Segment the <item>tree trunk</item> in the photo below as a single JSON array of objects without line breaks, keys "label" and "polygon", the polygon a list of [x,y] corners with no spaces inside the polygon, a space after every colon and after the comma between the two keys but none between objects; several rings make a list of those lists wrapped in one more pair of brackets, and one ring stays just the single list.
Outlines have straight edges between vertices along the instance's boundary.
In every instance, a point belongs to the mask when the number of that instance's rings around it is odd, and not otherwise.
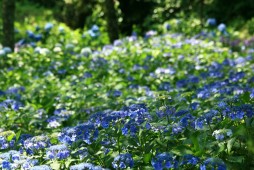
[{"label": "tree trunk", "polygon": [[105,6],[104,4],[105,11],[105,15],[107,23],[107,29],[110,40],[111,43],[115,40],[119,38],[118,21],[118,20],[115,7],[114,6],[114,0],[105,0]]},{"label": "tree trunk", "polygon": [[201,28],[205,27],[204,26],[204,0],[200,0],[200,16],[201,24]]},{"label": "tree trunk", "polygon": [[15,11],[15,0],[2,0],[2,12],[3,30],[3,43],[2,41],[3,46],[5,46],[10,47],[13,51],[14,49],[15,40],[14,37],[14,29]]}]

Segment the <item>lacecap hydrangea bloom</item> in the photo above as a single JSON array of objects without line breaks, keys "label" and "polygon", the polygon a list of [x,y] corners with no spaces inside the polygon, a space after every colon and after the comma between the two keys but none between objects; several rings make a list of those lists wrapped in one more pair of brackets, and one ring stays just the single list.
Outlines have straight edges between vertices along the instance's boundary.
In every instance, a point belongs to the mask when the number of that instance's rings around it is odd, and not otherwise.
[{"label": "lacecap hydrangea bloom", "polygon": [[68,156],[69,158],[70,152],[66,145],[54,145],[52,146],[51,146],[47,149],[46,154],[47,159],[61,159],[59,160],[66,159]]},{"label": "lacecap hydrangea bloom", "polygon": [[50,145],[50,140],[47,136],[43,135],[39,136],[37,136],[30,138],[26,139],[24,142],[24,148],[25,148],[27,153],[29,154],[33,154],[38,151],[38,150],[43,149],[50,146],[51,144]]},{"label": "lacecap hydrangea bloom", "polygon": [[153,158],[151,162],[154,169],[159,170],[174,168],[177,168],[178,166],[178,161],[176,160],[175,159],[172,154],[166,153],[162,153],[158,154]]},{"label": "lacecap hydrangea bloom", "polygon": [[104,170],[102,167],[93,165],[94,164],[88,163],[80,163],[82,164],[72,165],[70,168],[70,170]]},{"label": "lacecap hydrangea bloom", "polygon": [[124,169],[128,167],[132,168],[134,165],[134,161],[131,154],[127,153],[125,154],[121,154],[115,157],[113,162],[112,163],[113,168],[116,169]]},{"label": "lacecap hydrangea bloom", "polygon": [[52,168],[50,166],[46,165],[41,165],[39,166],[35,166],[30,169],[31,170],[52,170]]}]

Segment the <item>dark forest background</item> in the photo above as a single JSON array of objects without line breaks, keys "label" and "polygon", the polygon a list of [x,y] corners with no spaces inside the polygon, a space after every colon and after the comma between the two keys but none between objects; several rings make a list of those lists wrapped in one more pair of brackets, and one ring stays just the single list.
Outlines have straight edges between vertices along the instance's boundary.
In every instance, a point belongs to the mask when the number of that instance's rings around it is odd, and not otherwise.
[{"label": "dark forest background", "polygon": [[[217,22],[232,25],[237,29],[247,28],[248,32],[252,34],[253,33],[254,13],[254,0],[170,0],[59,0],[55,1],[45,0],[0,0],[1,5],[5,1],[9,3],[14,2],[16,5],[15,10],[16,12],[15,21],[22,22],[28,19],[27,16],[36,16],[36,21],[41,16],[43,20],[47,20],[54,19],[64,23],[73,29],[82,29],[91,27],[94,23],[107,30],[111,42],[119,37],[129,35],[134,31],[139,34],[142,34],[146,31],[153,29],[157,25],[162,24],[166,21],[173,18],[199,18],[201,21],[200,27],[204,26],[205,22],[208,18],[216,18]],[[3,7],[2,6],[1,11],[2,18],[5,19]],[[7,11],[12,11],[8,9]],[[1,34],[0,39],[2,39]]]}]

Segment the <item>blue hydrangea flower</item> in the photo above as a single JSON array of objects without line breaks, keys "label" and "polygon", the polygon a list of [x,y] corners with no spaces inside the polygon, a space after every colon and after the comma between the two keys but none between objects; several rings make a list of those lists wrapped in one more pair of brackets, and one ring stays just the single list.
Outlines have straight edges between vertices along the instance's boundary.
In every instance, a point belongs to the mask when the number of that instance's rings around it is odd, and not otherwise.
[{"label": "blue hydrangea flower", "polygon": [[45,31],[49,32],[53,27],[53,24],[51,23],[46,23],[45,28],[44,26]]},{"label": "blue hydrangea flower", "polygon": [[122,46],[123,42],[122,40],[114,40],[114,44],[113,42],[114,46]]},{"label": "blue hydrangea flower", "polygon": [[162,90],[169,91],[171,88],[171,86],[169,82],[162,82],[159,86],[159,88],[157,89]]},{"label": "blue hydrangea flower", "polygon": [[28,154],[33,154],[38,151],[45,148],[49,147],[51,145],[50,140],[47,136],[43,135],[39,136],[37,136],[30,138],[26,139],[24,142],[24,147],[26,150]]},{"label": "blue hydrangea flower", "polygon": [[89,72],[85,72],[83,76],[84,79],[91,78],[92,76],[93,75]]},{"label": "blue hydrangea flower", "polygon": [[135,122],[132,120],[130,121],[124,125],[124,127],[122,129],[122,134],[126,136],[130,133],[131,136],[135,136],[138,131],[138,127],[139,125]]},{"label": "blue hydrangea flower", "polygon": [[167,31],[170,30],[171,27],[170,24],[167,23],[165,26],[165,27]]},{"label": "blue hydrangea flower", "polygon": [[225,137],[223,136],[225,135],[219,132],[221,131],[215,130],[212,135],[215,136],[216,140],[219,140],[220,141],[224,139]]},{"label": "blue hydrangea flower", "polygon": [[22,105],[21,103],[15,100],[9,99],[7,99],[1,103],[0,104],[0,110],[1,108],[4,109],[11,109],[15,111],[18,111]]},{"label": "blue hydrangea flower", "polygon": [[22,165],[22,168],[26,170],[28,170],[33,167],[37,165],[38,165],[39,161],[36,159],[30,159],[26,160]]},{"label": "blue hydrangea flower", "polygon": [[60,142],[65,144],[69,144],[69,145],[77,141],[83,141],[87,143],[88,144],[90,144],[98,138],[98,135],[99,131],[98,131],[93,123],[87,122],[74,127],[62,129],[64,130],[59,134],[58,138]]},{"label": "blue hydrangea flower", "polygon": [[35,166],[30,169],[31,170],[52,170],[52,168],[50,166],[46,165],[41,165],[39,166]]},{"label": "blue hydrangea flower", "polygon": [[54,111],[54,115],[64,118],[68,119],[72,114],[73,116],[73,112],[65,109],[66,108],[59,108],[61,109],[57,109]]},{"label": "blue hydrangea flower", "polygon": [[226,167],[226,165],[221,159],[217,158],[209,158],[205,160],[203,164],[200,165],[200,170],[206,170],[207,168],[210,169],[210,168],[213,169],[224,170],[228,169]]},{"label": "blue hydrangea flower", "polygon": [[184,131],[184,127],[183,127],[180,125],[176,125],[178,124],[174,125],[173,124],[172,131],[173,134],[178,134]]},{"label": "blue hydrangea flower", "polygon": [[221,23],[220,25],[219,23],[218,30],[223,33],[224,32],[226,31],[226,25],[223,23]]},{"label": "blue hydrangea flower", "polygon": [[207,20],[207,24],[210,26],[215,26],[216,24],[216,19],[214,18],[208,18]]},{"label": "blue hydrangea flower", "polygon": [[194,102],[189,105],[189,107],[193,110],[197,110],[200,104],[198,102]]},{"label": "blue hydrangea flower", "polygon": [[192,155],[188,154],[183,156],[183,161],[182,159],[181,165],[185,165],[188,164],[193,165],[197,165],[200,160],[200,159]]},{"label": "blue hydrangea flower", "polygon": [[156,35],[158,33],[156,31],[152,30],[149,31],[145,33],[145,37],[143,38],[147,39],[151,37]]},{"label": "blue hydrangea flower", "polygon": [[4,160],[2,163],[1,167],[4,169],[9,169],[7,170],[11,169],[11,163],[7,161]]},{"label": "blue hydrangea flower", "polygon": [[20,166],[20,162],[24,161],[23,160],[23,158],[19,152],[14,150],[10,150],[10,151],[0,154],[0,167],[3,167],[1,168],[10,170],[14,169],[18,169]]},{"label": "blue hydrangea flower", "polygon": [[68,156],[69,158],[70,152],[66,145],[52,145],[54,146],[49,146],[51,147],[47,148],[46,155],[47,159],[60,159],[58,160],[66,159]]},{"label": "blue hydrangea flower", "polygon": [[252,89],[250,93],[250,98],[253,99],[254,97],[254,89]]},{"label": "blue hydrangea flower", "polygon": [[74,155],[79,157],[80,161],[81,160],[88,156],[88,149],[86,148],[82,148],[80,149],[76,152],[75,153]]},{"label": "blue hydrangea flower", "polygon": [[82,164],[72,165],[70,168],[70,170],[104,170],[102,167],[93,165],[94,164],[88,163],[80,163]]},{"label": "blue hydrangea flower", "polygon": [[52,116],[50,117],[46,120],[48,123],[47,127],[51,128],[55,128],[60,127],[63,121],[67,119],[56,116]]},{"label": "blue hydrangea flower", "polygon": [[166,169],[177,168],[178,166],[178,162],[171,154],[167,153],[159,153],[161,154],[157,154],[152,160],[151,163],[154,169],[159,170],[163,170],[164,168]]},{"label": "blue hydrangea flower", "polygon": [[3,51],[7,54],[12,52],[12,49],[9,47],[5,47],[4,46]]},{"label": "blue hydrangea flower", "polygon": [[133,168],[134,164],[134,161],[131,154],[127,153],[125,154],[121,154],[114,158],[114,161],[112,163],[113,168],[116,169],[124,169],[128,167]]},{"label": "blue hydrangea flower", "polygon": [[192,122],[194,119],[194,117],[190,114],[188,114],[186,115],[180,119],[179,124],[184,127],[186,128],[187,126],[192,124]]},{"label": "blue hydrangea flower", "polygon": [[1,49],[0,50],[0,56],[2,56],[6,55],[5,51]]},{"label": "blue hydrangea flower", "polygon": [[13,161],[14,162],[20,160],[20,156],[21,156],[19,152],[14,150],[10,150],[10,151],[0,154],[0,158],[3,160],[10,161],[8,162]]},{"label": "blue hydrangea flower", "polygon": [[89,31],[88,29],[88,34],[92,37],[98,37],[100,34],[99,27],[97,25],[93,25]]},{"label": "blue hydrangea flower", "polygon": [[245,73],[243,72],[235,72],[237,73],[233,72],[230,72],[229,79],[230,80],[233,82],[236,82],[245,77]]},{"label": "blue hydrangea flower", "polygon": [[194,121],[194,125],[196,130],[203,129],[204,123],[204,118],[200,117],[202,118],[198,118]]},{"label": "blue hydrangea flower", "polygon": [[230,115],[229,115],[232,120],[241,119],[243,119],[245,114],[243,111],[234,111],[236,112],[231,112]]},{"label": "blue hydrangea flower", "polygon": [[187,110],[180,110],[176,112],[175,115],[176,117],[180,117],[187,114],[188,113],[190,112]]},{"label": "blue hydrangea flower", "polygon": [[107,94],[107,96],[112,97],[120,97],[122,94],[123,93],[119,90],[112,90],[114,91],[109,91]]},{"label": "blue hydrangea flower", "polygon": [[93,32],[98,32],[99,31],[99,27],[97,25],[93,25],[91,29]]},{"label": "blue hydrangea flower", "polygon": [[34,33],[31,31],[29,30],[26,32],[28,37],[32,39],[34,39]]},{"label": "blue hydrangea flower", "polygon": [[65,29],[64,28],[60,26],[58,29],[58,30],[60,33],[64,33]]}]

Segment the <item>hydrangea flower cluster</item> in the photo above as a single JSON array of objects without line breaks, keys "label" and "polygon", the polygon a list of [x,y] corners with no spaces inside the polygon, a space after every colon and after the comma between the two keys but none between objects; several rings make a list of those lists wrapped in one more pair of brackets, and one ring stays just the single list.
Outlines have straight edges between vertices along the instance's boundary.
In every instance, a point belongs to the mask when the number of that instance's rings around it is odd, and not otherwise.
[{"label": "hydrangea flower cluster", "polygon": [[39,136],[37,136],[29,138],[24,141],[24,145],[23,146],[27,153],[30,154],[34,154],[39,151],[39,150],[44,149],[50,146],[51,145],[50,140],[47,136],[43,135]]},{"label": "hydrangea flower cluster", "polygon": [[36,159],[31,159],[28,157],[22,154],[18,151],[14,150],[10,150],[10,151],[0,154],[0,167],[3,169],[9,169],[13,170],[23,168],[21,169],[27,170],[37,165],[40,162]]},{"label": "hydrangea flower cluster", "polygon": [[53,145],[51,146],[47,149],[46,154],[47,159],[58,159],[60,160],[65,159],[70,156],[70,151],[67,147],[66,145]]},{"label": "hydrangea flower cluster", "polygon": [[70,168],[70,170],[103,170],[105,169],[99,166],[96,166],[90,163],[80,163],[82,164],[72,165]]},{"label": "hydrangea flower cluster", "polygon": [[68,144],[70,145],[75,142],[79,141],[83,141],[88,144],[90,144],[95,140],[96,140],[99,134],[97,133],[99,133],[98,129],[93,125],[95,124],[89,123],[85,123],[74,127],[63,129],[63,131],[59,134],[58,138],[61,143]]},{"label": "hydrangea flower cluster", "polygon": [[154,169],[159,170],[167,169],[176,168],[178,167],[178,162],[171,154],[167,153],[159,153],[161,154],[157,154],[153,160],[151,161],[153,162],[151,162]]},{"label": "hydrangea flower cluster", "polygon": [[124,169],[128,167],[132,168],[134,165],[134,161],[131,154],[127,153],[125,154],[121,154],[115,157],[113,162],[112,163],[113,168],[116,169]]}]

